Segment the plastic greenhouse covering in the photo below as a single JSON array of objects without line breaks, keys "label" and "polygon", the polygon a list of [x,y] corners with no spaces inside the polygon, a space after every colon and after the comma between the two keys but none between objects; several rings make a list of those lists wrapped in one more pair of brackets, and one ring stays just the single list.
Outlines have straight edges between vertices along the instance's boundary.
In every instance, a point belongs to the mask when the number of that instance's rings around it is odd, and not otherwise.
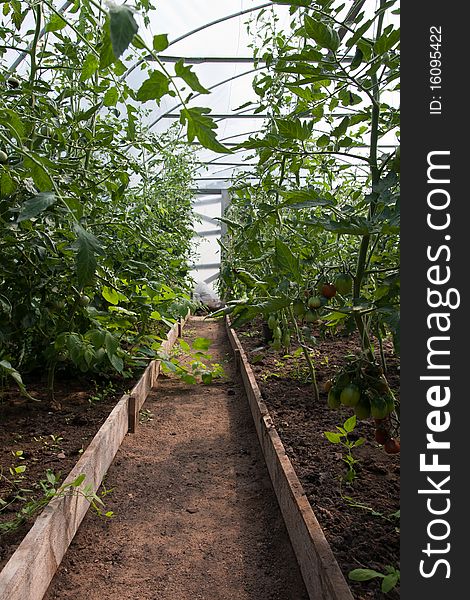
[{"label": "plastic greenhouse covering", "polygon": [[[242,173],[252,181],[257,181],[253,168],[256,163],[254,152],[233,147],[262,131],[269,123],[270,110],[255,112],[257,99],[253,86],[254,81],[268,69],[263,56],[254,57],[253,49],[263,22],[273,20],[276,31],[288,31],[291,20],[289,6],[253,0],[200,0],[196,2],[185,0],[162,0],[142,4],[154,7],[144,21],[137,8],[134,15],[139,27],[139,34],[150,45],[155,34],[168,33],[169,45],[159,56],[170,72],[178,60],[183,58],[186,65],[190,65],[209,94],[194,94],[187,106],[208,106],[217,125],[217,140],[232,150],[232,154],[220,154],[194,144],[194,152],[198,167],[195,182],[195,210],[198,216],[194,225],[202,269],[199,275],[194,271],[196,279],[212,283],[217,276],[219,259],[217,241],[220,235],[220,225],[215,219],[221,216],[224,202],[229,202],[227,195],[224,200],[219,193],[229,188],[236,175]],[[175,98],[165,96],[159,105],[148,101],[148,121],[153,131],[160,134],[179,121],[181,105]],[[142,67],[145,62],[125,54],[121,58],[128,71],[123,75],[131,87],[137,91],[148,74]],[[28,57],[10,49],[7,54],[13,71],[26,74],[29,68]],[[72,10],[74,2],[49,2],[51,8],[73,21],[75,14]],[[397,139],[391,133],[379,142],[384,150],[397,146]],[[362,5],[363,11],[373,14],[378,6],[378,0],[366,0]],[[30,31],[34,20],[30,14],[23,22],[22,30]],[[339,117],[349,112],[340,106],[336,110]],[[386,98],[391,105],[398,104],[397,97]],[[115,107],[124,115],[127,107],[119,104]],[[345,2],[344,15],[355,3]],[[354,158],[345,157],[343,162],[355,164]],[[114,6],[114,2],[106,2],[103,6],[108,9]],[[321,121],[316,127],[321,132]],[[386,18],[400,18],[392,15]]]}]

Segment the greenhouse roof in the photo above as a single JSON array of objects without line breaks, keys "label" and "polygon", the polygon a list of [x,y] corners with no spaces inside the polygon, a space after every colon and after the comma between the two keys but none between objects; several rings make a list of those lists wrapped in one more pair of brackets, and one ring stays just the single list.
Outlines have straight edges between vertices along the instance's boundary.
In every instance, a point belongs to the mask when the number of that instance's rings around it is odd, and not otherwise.
[{"label": "greenhouse roof", "polygon": [[[275,14],[277,18],[276,28],[280,31],[287,28],[290,22],[289,6],[254,0],[241,0],[226,2],[215,0],[193,3],[182,0],[160,1],[149,14],[149,22],[145,24],[137,10],[135,17],[139,25],[139,32],[143,39],[151,44],[154,35],[168,33],[169,47],[159,55],[160,60],[171,70],[174,64],[183,57],[185,64],[192,65],[201,83],[211,93],[207,94],[194,94],[188,105],[209,107],[217,126],[217,139],[233,152],[228,155],[222,155],[194,144],[197,164],[197,189],[226,189],[236,173],[248,172],[255,163],[253,152],[235,148],[239,143],[261,130],[269,115],[269,110],[258,114],[253,112],[256,107],[257,97],[252,85],[255,77],[267,69],[263,59],[253,59],[253,32],[257,30],[257,21]],[[180,118],[181,103],[166,95],[159,106],[151,101],[144,106],[149,108],[148,122],[155,133],[164,132]],[[132,88],[137,89],[146,77],[143,59],[123,61],[129,69],[124,76]],[[11,51],[12,70],[27,69],[27,57]],[[62,3],[55,3],[57,12],[65,15],[75,5],[70,0]],[[366,0],[359,3],[372,14],[376,7],[375,0]],[[389,148],[397,146],[395,139],[382,140],[383,148]],[[22,27],[27,27],[32,24],[28,17]],[[335,116],[343,116],[339,108]]]}]

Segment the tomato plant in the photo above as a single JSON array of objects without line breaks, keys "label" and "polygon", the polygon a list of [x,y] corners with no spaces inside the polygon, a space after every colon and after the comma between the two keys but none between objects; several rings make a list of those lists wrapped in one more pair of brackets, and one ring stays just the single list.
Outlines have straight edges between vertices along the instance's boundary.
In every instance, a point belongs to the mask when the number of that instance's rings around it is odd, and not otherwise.
[{"label": "tomato plant", "polygon": [[[396,3],[382,0],[375,14],[368,15],[357,2],[349,9],[339,2],[315,3],[282,0],[290,6],[291,23],[288,31],[280,31],[267,13],[253,24],[255,55],[267,61],[270,69],[256,78],[254,90],[258,96],[257,112],[267,111],[271,118],[262,130],[239,147],[257,153],[256,183],[241,174],[233,187],[232,203],[225,219],[228,233],[224,241],[221,292],[230,303],[226,311],[232,313],[235,325],[276,310],[290,317],[290,327],[295,330],[294,320],[298,320],[335,330],[358,331],[361,347],[361,358],[370,364],[376,363],[375,347],[379,350],[381,371],[377,376],[390,396],[383,342],[389,336],[393,341],[395,352],[399,354],[399,178],[398,157],[399,111],[390,100],[398,86],[399,68],[399,29],[388,21]],[[244,281],[236,275],[240,266],[246,273]],[[306,297],[304,312],[298,301]],[[300,327],[300,345],[306,346]],[[361,413],[366,415],[368,406],[364,405]]]},{"label": "tomato plant", "polygon": [[[156,136],[147,125],[149,107],[158,105],[164,96],[181,99],[180,126],[186,128],[188,137],[217,152],[228,151],[216,139],[216,126],[206,108],[188,108],[182,90],[207,93],[191,68],[180,61],[171,74],[157,56],[168,44],[167,34],[156,34],[149,45],[143,40],[134,12],[125,5],[106,8],[93,1],[71,3],[59,11],[49,1],[3,3],[3,22],[0,31],[0,179],[0,374],[21,381],[21,374],[46,371],[51,401],[57,369],[101,370],[114,369],[122,373],[135,366],[143,366],[156,352],[167,327],[186,312],[190,303],[189,261],[191,252],[192,220],[191,205],[194,165],[190,147],[181,140],[178,125],[165,134]],[[143,67],[143,81],[133,88],[128,77],[133,63]],[[137,2],[136,8],[147,25],[150,4]]]}]

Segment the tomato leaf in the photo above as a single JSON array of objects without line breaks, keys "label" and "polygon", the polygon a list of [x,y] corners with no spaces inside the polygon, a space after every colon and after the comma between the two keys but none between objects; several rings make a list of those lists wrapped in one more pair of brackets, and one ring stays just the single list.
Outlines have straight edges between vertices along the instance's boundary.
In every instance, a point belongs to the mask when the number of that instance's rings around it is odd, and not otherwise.
[{"label": "tomato leaf", "polygon": [[167,34],[158,34],[160,35],[155,35],[153,38],[153,49],[157,52],[161,52],[165,50],[169,45],[168,38]]},{"label": "tomato leaf", "polygon": [[39,191],[42,192],[50,191],[53,186],[52,180],[49,175],[45,168],[37,162],[28,157],[25,157],[23,164],[28,171]]},{"label": "tomato leaf", "polygon": [[53,14],[50,19],[46,26],[46,32],[52,32],[59,31],[65,28],[67,24],[65,20],[61,16],[57,14]]},{"label": "tomato leaf", "polygon": [[86,57],[83,63],[80,77],[80,81],[85,81],[92,77],[98,69],[100,65],[99,58],[94,52],[90,52]]},{"label": "tomato leaf", "polygon": [[94,276],[97,264],[96,255],[103,255],[103,250],[101,244],[97,238],[92,234],[84,229],[81,225],[75,224],[74,229],[77,236],[76,246],[77,250],[76,264],[78,281],[81,288],[90,283]]},{"label": "tomato leaf", "polygon": [[275,243],[275,259],[279,266],[295,280],[299,280],[300,276],[300,267],[299,258],[294,255],[287,244],[276,238]]},{"label": "tomato leaf", "polygon": [[135,20],[132,11],[126,6],[122,5],[120,6],[114,6],[109,10],[110,26],[110,35],[113,52],[116,59],[120,57],[123,52],[127,49],[138,30],[138,26]]},{"label": "tomato leaf", "polygon": [[31,198],[25,201],[22,206],[17,221],[21,222],[35,217],[54,204],[56,200],[55,194],[51,192],[42,192]]},{"label": "tomato leaf", "polygon": [[206,351],[210,348],[211,344],[211,340],[203,337],[198,337],[200,338],[196,338],[192,344],[193,349],[195,350],[199,350]]},{"label": "tomato leaf", "polygon": [[230,150],[217,141],[215,132],[213,130],[218,127],[211,117],[206,115],[211,111],[208,108],[196,107],[182,109],[180,115],[180,121],[182,125],[187,125],[187,137],[189,142],[193,142],[196,137],[203,147],[219,153],[230,153]]},{"label": "tomato leaf", "polygon": [[211,93],[201,85],[197,76],[191,69],[192,68],[188,66],[184,66],[184,59],[180,59],[175,65],[175,72],[178,77],[180,77],[189,85],[191,89],[198,92],[202,94],[206,94]]},{"label": "tomato leaf", "polygon": [[166,75],[159,71],[153,71],[150,75],[148,79],[143,82],[137,93],[137,100],[144,102],[151,100],[156,100],[158,105],[163,96],[169,92],[169,80]]},{"label": "tomato leaf", "polygon": [[340,40],[338,33],[329,26],[307,15],[306,15],[304,23],[305,31],[308,37],[312,39],[320,46],[331,50],[335,52],[339,48]]}]

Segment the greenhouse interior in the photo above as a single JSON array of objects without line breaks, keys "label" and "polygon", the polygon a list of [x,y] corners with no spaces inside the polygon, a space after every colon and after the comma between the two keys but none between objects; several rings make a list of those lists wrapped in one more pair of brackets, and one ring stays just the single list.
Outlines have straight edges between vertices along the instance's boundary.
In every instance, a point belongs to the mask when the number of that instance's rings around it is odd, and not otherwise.
[{"label": "greenhouse interior", "polygon": [[149,600],[365,600],[400,597],[400,6],[397,0],[278,0],[200,1],[1,0],[0,25],[0,600],[130,599]]}]

